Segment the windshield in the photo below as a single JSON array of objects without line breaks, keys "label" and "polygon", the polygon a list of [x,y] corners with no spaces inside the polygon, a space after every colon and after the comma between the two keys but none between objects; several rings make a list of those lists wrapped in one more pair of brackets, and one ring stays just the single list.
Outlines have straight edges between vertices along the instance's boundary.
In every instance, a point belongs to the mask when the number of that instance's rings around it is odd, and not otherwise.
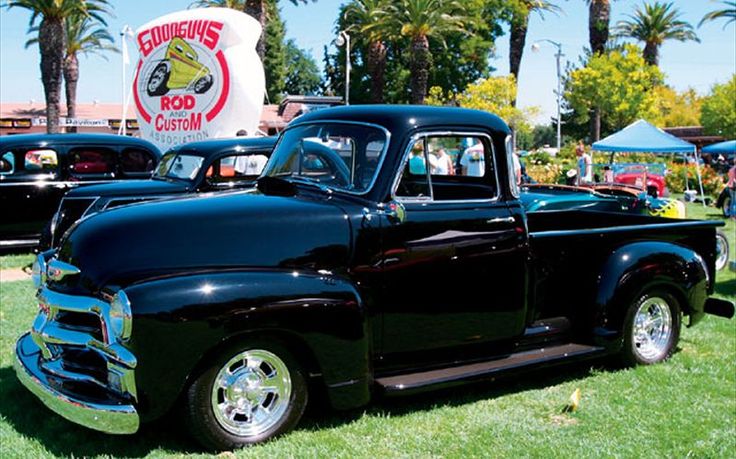
[{"label": "windshield", "polygon": [[327,122],[298,126],[287,130],[283,135],[264,171],[264,176],[288,178],[289,177],[303,179],[337,189],[360,193],[368,190],[374,179],[386,149],[387,139],[385,132],[375,127],[348,123],[334,123]]},{"label": "windshield", "polygon": [[187,180],[193,180],[199,171],[203,162],[203,158],[199,156],[173,153],[166,153],[160,162],[153,177],[182,179]]}]

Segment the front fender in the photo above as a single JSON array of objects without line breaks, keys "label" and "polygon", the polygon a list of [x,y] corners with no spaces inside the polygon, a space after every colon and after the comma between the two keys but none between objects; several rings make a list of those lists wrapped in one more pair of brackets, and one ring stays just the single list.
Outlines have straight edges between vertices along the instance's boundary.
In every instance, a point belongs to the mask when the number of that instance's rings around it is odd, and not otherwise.
[{"label": "front fender", "polygon": [[703,318],[709,280],[707,267],[701,256],[689,248],[672,243],[660,242],[637,242],[622,246],[614,251],[603,265],[599,278],[595,307],[594,323],[596,336],[600,344],[620,343],[625,315],[630,304],[644,291],[654,288],[665,288],[680,301],[683,313],[689,315],[691,325]]},{"label": "front fender", "polygon": [[367,326],[364,305],[357,291],[349,281],[326,272],[322,274],[277,270],[253,270],[249,271],[211,272],[148,281],[125,289],[133,308],[133,333],[129,344],[138,361],[136,376],[141,414],[144,420],[155,418],[167,412],[195,372],[204,365],[221,344],[253,334],[263,337],[286,338],[296,357],[314,362],[316,368],[310,368],[307,362],[301,362],[311,374],[321,374],[330,400],[335,407],[344,408],[362,405],[369,400],[369,350]]}]

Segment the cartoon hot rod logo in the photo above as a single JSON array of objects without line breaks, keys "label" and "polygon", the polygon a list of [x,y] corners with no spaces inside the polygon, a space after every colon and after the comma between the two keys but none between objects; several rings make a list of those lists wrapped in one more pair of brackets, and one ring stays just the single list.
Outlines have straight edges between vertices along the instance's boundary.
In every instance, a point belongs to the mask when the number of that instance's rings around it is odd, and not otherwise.
[{"label": "cartoon hot rod logo", "polygon": [[158,145],[165,147],[209,137],[211,125],[222,111],[230,92],[230,72],[220,42],[224,24],[219,21],[203,19],[190,19],[159,24],[145,29],[136,34],[141,57],[134,82],[134,99],[140,117],[144,136]]},{"label": "cartoon hot rod logo", "polygon": [[161,96],[174,89],[183,89],[200,94],[207,92],[213,85],[213,77],[208,67],[199,62],[197,53],[190,44],[180,37],[174,37],[170,42],[166,50],[165,58],[158,63],[148,78],[146,85],[146,91],[149,96]]}]

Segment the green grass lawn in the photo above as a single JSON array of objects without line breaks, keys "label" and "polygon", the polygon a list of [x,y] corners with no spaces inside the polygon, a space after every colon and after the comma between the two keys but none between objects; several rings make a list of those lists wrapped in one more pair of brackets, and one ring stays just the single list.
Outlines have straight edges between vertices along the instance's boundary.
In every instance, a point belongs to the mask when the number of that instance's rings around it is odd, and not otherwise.
[{"label": "green grass lawn", "polygon": [[[568,365],[501,382],[476,385],[417,396],[379,400],[362,410],[339,412],[313,405],[297,430],[268,444],[235,452],[237,457],[481,457],[706,457],[710,458],[733,457],[736,450],[736,322],[709,316],[694,328],[683,329],[678,352],[665,364],[624,370],[612,368],[603,363]],[[10,366],[15,338],[29,328],[36,311],[30,281],[0,283],[0,457],[102,456],[165,457],[204,454],[172,416],[145,427],[134,436],[108,436],[74,425],[51,413],[18,383]],[[733,299],[736,294],[736,275],[724,270],[718,274],[718,295]],[[581,388],[582,400],[578,413],[561,412],[574,389]],[[717,218],[717,210],[687,205],[690,218]],[[726,229],[735,243],[736,226],[731,221]],[[731,244],[731,257],[735,257],[736,243]]]}]

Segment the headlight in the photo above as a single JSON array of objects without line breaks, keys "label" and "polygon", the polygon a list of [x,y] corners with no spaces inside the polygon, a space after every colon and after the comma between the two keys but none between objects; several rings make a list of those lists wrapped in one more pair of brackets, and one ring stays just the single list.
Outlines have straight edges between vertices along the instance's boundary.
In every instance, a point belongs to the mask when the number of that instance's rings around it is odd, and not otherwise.
[{"label": "headlight", "polygon": [[32,266],[32,275],[31,275],[34,286],[37,289],[41,287],[45,283],[46,279],[46,272],[47,268],[45,259],[41,253],[36,258]]},{"label": "headlight", "polygon": [[110,320],[109,327],[115,338],[122,340],[126,340],[130,337],[132,329],[132,316],[130,302],[127,296],[123,290],[119,290],[113,297],[110,305],[109,322]]}]

